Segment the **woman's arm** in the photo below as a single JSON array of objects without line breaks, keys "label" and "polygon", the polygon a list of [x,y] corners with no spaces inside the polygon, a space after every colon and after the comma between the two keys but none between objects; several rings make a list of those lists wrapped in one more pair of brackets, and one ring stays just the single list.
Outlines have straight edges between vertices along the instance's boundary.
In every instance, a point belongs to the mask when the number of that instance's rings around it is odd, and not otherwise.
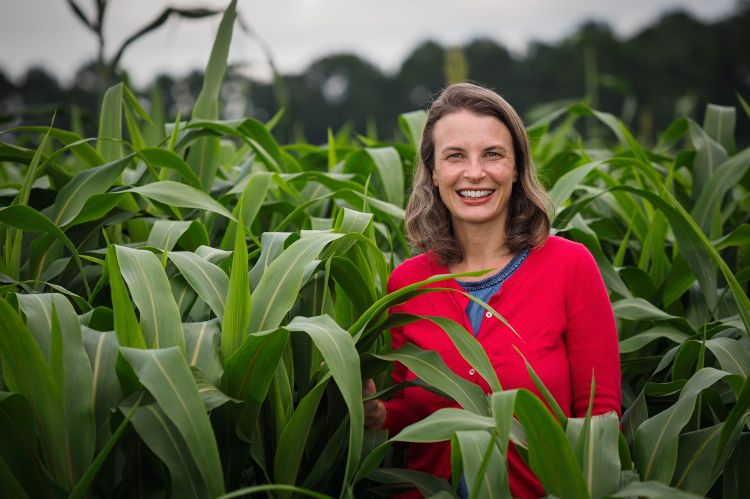
[{"label": "woman's arm", "polygon": [[618,348],[618,339],[614,317],[607,291],[595,261],[588,249],[581,245],[575,262],[566,280],[566,312],[567,322],[565,339],[571,374],[572,394],[572,412],[574,417],[581,417],[585,415],[588,407],[590,394],[592,373],[595,379],[595,394],[592,414],[600,414],[612,411],[621,412],[620,358]]}]

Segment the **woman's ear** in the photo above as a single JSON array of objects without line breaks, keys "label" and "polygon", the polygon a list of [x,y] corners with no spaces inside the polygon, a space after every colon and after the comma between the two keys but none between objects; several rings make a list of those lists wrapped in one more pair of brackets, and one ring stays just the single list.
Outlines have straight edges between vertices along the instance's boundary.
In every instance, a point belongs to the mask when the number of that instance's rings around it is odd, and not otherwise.
[{"label": "woman's ear", "polygon": [[438,187],[438,183],[436,171],[437,170],[433,169],[431,175],[432,179],[433,187]]}]

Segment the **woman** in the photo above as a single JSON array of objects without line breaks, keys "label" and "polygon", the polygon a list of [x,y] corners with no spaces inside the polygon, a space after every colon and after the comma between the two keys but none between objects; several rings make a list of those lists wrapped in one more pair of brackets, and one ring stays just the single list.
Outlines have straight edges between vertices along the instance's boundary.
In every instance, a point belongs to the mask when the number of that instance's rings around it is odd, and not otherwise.
[{"label": "woman", "polygon": [[[458,273],[491,268],[497,270],[488,277],[452,279],[432,285],[464,290],[486,301],[512,325],[520,338],[496,318],[458,292],[436,292],[418,296],[391,311],[423,315],[438,315],[453,319],[475,335],[488,354],[504,389],[526,388],[538,394],[523,361],[525,357],[568,416],[583,417],[588,407],[592,372],[596,380],[593,414],[620,410],[621,399],[619,358],[614,318],[606,290],[591,254],[583,245],[550,235],[550,220],[546,208],[548,197],[537,180],[523,123],[513,108],[495,92],[464,82],[446,88],[430,108],[422,136],[420,157],[407,210],[406,231],[412,245],[425,252],[402,263],[390,276],[389,292],[438,274]],[[365,408],[367,427],[389,429],[390,436],[439,409],[458,404],[418,387],[408,387],[389,401],[369,401]],[[394,350],[407,342],[438,352],[452,370],[490,392],[488,385],[461,356],[445,333],[432,323],[424,320],[391,330]],[[409,468],[450,478],[450,442],[410,445],[407,458]],[[514,449],[508,454],[510,490],[514,497],[540,497],[544,490]],[[416,376],[398,363],[393,372],[394,383],[412,379]],[[366,393],[375,393],[375,385],[368,379]]]}]

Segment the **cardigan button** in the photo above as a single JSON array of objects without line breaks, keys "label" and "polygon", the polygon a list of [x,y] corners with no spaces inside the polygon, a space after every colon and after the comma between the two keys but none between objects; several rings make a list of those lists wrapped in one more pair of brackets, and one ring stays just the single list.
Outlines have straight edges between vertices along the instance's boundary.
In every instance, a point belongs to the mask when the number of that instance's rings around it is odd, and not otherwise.
[{"label": "cardigan button", "polygon": [[469,375],[473,375],[475,374],[475,370],[473,368],[469,370]]},{"label": "cardigan button", "polygon": [[490,318],[492,318],[492,313],[488,311],[485,313],[485,317],[489,319]]}]

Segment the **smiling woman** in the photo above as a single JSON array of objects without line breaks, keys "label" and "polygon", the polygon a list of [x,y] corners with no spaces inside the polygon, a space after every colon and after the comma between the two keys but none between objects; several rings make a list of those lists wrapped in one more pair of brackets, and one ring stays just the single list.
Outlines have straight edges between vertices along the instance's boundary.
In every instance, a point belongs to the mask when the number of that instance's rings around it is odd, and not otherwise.
[{"label": "smiling woman", "polygon": [[508,204],[513,184],[517,178],[511,136],[507,127],[493,116],[482,116],[463,110],[446,116],[437,123],[434,130],[435,146],[435,163],[432,175],[433,186],[438,188],[439,195],[451,215],[454,233],[462,232],[460,239],[468,237],[471,232],[477,230],[504,238]]},{"label": "smiling woman", "polygon": [[[407,211],[407,232],[411,243],[425,252],[404,262],[392,272],[388,285],[389,293],[436,275],[494,269],[489,276],[466,277],[461,281],[446,279],[430,286],[464,292],[439,291],[417,296],[390,311],[448,318],[463,326],[483,346],[504,389],[526,388],[540,395],[525,366],[528,361],[567,416],[582,417],[588,408],[592,378],[597,379],[592,414],[621,411],[619,356],[614,318],[608,295],[593,257],[584,246],[549,234],[548,198],[537,179],[525,130],[515,110],[496,93],[472,84],[457,84],[446,88],[430,108],[423,132],[418,166]],[[457,407],[458,403],[415,386],[406,388],[388,402],[370,401],[365,406],[365,422],[370,428],[387,428],[391,435],[445,407]],[[448,336],[431,321],[421,320],[391,329],[393,349],[410,342],[424,350],[435,350],[453,371],[490,393],[490,386],[460,354]],[[445,478],[451,475],[451,450],[448,442],[410,445],[408,452],[408,467]],[[508,453],[510,491],[514,497],[541,497],[545,490],[513,446]],[[395,383],[414,380],[415,374],[399,363],[392,372]],[[468,298],[467,293],[486,302],[506,320],[512,328]],[[364,387],[371,394],[376,388],[370,380]],[[459,487],[459,495],[468,497],[466,487]]]},{"label": "smiling woman", "polygon": [[[499,224],[500,233],[483,231],[483,238],[491,234],[503,242],[511,252],[517,252],[526,247],[540,245],[549,233],[548,198],[537,178],[523,122],[510,104],[495,93],[473,84],[458,84],[447,88],[432,105],[424,128],[420,150],[420,166],[415,173],[412,193],[407,210],[406,227],[411,244],[421,250],[434,252],[443,263],[455,264],[464,260],[462,245],[455,236],[456,226],[450,221],[458,215],[450,210],[451,197],[441,190],[437,182],[444,170],[457,170],[446,165],[468,165],[472,155],[483,158],[475,163],[475,168],[464,168],[464,187],[487,187],[476,181],[490,183],[493,172],[503,167],[513,172],[512,186],[506,182],[505,186],[510,188],[510,194],[497,204],[507,207],[505,215],[493,223]],[[464,198],[477,195],[466,191]],[[452,150],[459,146],[466,150]],[[488,169],[489,164],[499,167]]]}]

